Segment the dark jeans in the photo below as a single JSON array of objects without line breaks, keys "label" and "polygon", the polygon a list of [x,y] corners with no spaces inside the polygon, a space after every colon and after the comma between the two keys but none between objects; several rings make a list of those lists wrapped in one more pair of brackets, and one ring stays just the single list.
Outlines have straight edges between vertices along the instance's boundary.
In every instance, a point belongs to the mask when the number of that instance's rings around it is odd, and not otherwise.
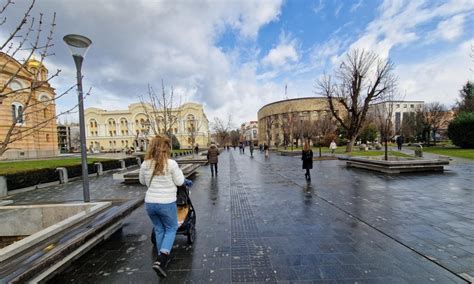
[{"label": "dark jeans", "polygon": [[212,163],[210,164],[211,170],[212,175],[214,175],[214,171],[217,175],[218,171],[217,163]]}]

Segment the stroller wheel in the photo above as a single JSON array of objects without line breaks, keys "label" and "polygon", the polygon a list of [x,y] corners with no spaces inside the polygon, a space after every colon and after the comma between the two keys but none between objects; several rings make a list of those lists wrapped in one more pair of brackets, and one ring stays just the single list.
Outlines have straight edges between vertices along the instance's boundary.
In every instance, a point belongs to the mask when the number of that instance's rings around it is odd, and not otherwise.
[{"label": "stroller wheel", "polygon": [[196,235],[196,231],[194,222],[191,222],[189,230],[187,236],[187,241],[189,245],[193,244],[195,240]]}]

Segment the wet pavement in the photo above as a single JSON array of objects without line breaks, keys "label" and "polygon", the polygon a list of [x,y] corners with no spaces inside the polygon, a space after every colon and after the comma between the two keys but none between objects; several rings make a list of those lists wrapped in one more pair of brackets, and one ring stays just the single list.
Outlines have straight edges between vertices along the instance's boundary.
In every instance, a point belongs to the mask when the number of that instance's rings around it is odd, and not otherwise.
[{"label": "wet pavement", "polygon": [[[49,283],[195,283],[266,282],[303,283],[466,283],[458,274],[466,278],[474,275],[473,163],[454,162],[445,174],[432,174],[389,176],[360,170],[347,169],[343,161],[315,161],[311,183],[306,183],[299,158],[272,155],[267,161],[257,150],[254,159],[232,150],[220,155],[218,178],[212,178],[208,167],[202,167],[195,178],[191,197],[197,213],[197,238],[194,245],[188,247],[185,236],[178,236],[173,251],[174,258],[168,267],[168,278],[161,280],[151,268],[155,256],[149,239],[151,224],[142,206],[126,219],[123,229],[79,259]],[[110,174],[91,181],[91,196],[95,198],[142,197],[145,190],[142,186],[123,185],[113,181]],[[82,196],[80,180],[65,187],[60,186],[24,193],[12,198],[17,200],[78,199]]]}]

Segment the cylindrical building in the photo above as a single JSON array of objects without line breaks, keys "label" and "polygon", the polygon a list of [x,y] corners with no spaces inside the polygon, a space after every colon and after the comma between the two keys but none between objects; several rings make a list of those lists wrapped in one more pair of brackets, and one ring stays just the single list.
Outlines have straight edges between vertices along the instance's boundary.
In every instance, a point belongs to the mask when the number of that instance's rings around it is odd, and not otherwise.
[{"label": "cylindrical building", "polygon": [[[324,117],[332,119],[332,115],[329,106],[327,97],[307,97],[305,98],[296,98],[273,102],[262,107],[258,112],[259,140],[262,143],[269,143],[270,146],[280,146],[286,138],[290,137],[290,143],[293,143],[295,137],[303,138],[304,134],[298,135],[295,131],[308,131],[304,128],[316,128],[315,122]],[[336,104],[336,112],[339,112],[342,108]],[[334,120],[334,125],[337,123]]]}]

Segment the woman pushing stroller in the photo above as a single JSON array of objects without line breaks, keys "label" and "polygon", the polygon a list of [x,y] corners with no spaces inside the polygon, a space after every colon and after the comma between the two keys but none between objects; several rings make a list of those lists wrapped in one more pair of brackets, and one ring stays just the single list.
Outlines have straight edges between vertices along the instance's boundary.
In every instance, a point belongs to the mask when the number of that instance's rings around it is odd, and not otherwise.
[{"label": "woman pushing stroller", "polygon": [[175,238],[178,227],[176,198],[177,194],[177,186],[192,182],[185,179],[182,171],[175,160],[170,159],[171,151],[171,142],[169,137],[159,135],[152,139],[139,172],[139,179],[140,183],[148,187],[145,198],[145,209],[153,224],[156,238],[157,258],[153,265],[153,269],[161,275],[166,277],[165,269],[170,260],[170,254]]}]

